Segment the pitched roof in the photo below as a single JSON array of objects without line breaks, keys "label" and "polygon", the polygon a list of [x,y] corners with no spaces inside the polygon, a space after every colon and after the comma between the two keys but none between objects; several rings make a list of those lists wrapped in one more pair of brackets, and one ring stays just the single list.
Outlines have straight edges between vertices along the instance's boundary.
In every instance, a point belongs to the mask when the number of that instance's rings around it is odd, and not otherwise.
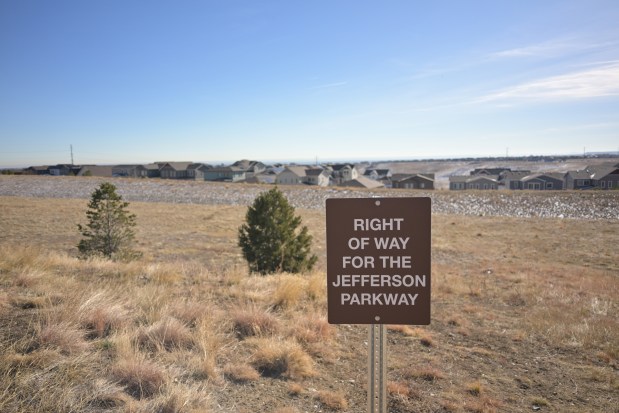
[{"label": "pitched roof", "polygon": [[326,173],[328,172],[321,168],[308,168],[310,169],[306,169],[305,172],[306,176],[318,176],[322,174],[328,174]]},{"label": "pitched roof", "polygon": [[305,166],[288,166],[280,173],[283,173],[287,171],[291,172],[299,177],[303,177],[306,176],[306,170],[309,169]]},{"label": "pitched roof", "polygon": [[164,168],[165,166],[169,166],[173,169],[177,171],[183,170],[187,170],[190,165],[194,163],[190,162],[167,162],[166,164],[161,167]]},{"label": "pitched roof", "polygon": [[610,164],[601,165],[589,166],[585,169],[590,173],[590,178],[598,180],[610,174],[619,174],[617,166]]},{"label": "pitched roof", "polygon": [[535,173],[537,174],[532,174],[521,178],[521,181],[524,182],[534,179],[539,179],[540,177],[543,181],[544,178],[550,178],[562,181],[564,176],[564,174],[560,173]]},{"label": "pitched roof", "polygon": [[354,187],[360,187],[370,189],[374,189],[384,187],[384,184],[380,182],[363,176],[360,176],[354,179],[345,182],[339,185],[341,186]]},{"label": "pitched roof", "polygon": [[578,170],[576,171],[568,171],[567,173],[571,178],[576,179],[590,179],[591,175],[589,171],[583,170]]}]

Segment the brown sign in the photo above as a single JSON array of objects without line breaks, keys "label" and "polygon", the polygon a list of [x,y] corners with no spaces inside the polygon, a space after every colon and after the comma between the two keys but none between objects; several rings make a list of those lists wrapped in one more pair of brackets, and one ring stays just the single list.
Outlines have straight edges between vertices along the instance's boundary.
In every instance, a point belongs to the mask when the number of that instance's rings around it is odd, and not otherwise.
[{"label": "brown sign", "polygon": [[392,198],[326,199],[328,308],[328,321],[333,324],[393,324],[430,325],[431,257],[431,198],[413,198]]}]

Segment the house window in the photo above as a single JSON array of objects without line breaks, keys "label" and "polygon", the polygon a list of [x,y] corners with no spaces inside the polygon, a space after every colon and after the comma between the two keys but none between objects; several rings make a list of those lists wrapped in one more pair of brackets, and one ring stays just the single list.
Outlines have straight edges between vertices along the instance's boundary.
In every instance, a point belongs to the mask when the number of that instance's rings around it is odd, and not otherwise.
[{"label": "house window", "polygon": [[553,187],[553,183],[551,182],[547,182],[546,185],[546,189],[552,189]]},{"label": "house window", "polygon": [[613,183],[612,181],[608,181],[608,189],[611,189],[613,187]]},{"label": "house window", "polygon": [[484,184],[483,189],[487,190],[488,188],[488,184]]},{"label": "house window", "polygon": [[605,188],[606,187],[605,183],[606,185],[606,181],[601,181],[601,188]]},{"label": "house window", "polygon": [[425,183],[420,183],[420,188],[423,189],[425,188]]}]

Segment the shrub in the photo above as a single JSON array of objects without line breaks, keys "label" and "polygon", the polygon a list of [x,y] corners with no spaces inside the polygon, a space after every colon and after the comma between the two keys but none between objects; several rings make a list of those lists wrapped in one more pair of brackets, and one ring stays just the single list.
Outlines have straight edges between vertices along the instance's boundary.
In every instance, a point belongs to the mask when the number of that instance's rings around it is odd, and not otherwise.
[{"label": "shrub", "polygon": [[311,270],[318,257],[310,254],[311,238],[305,225],[299,229],[301,218],[294,215],[294,207],[292,207],[279,189],[274,188],[259,195],[248,209],[246,216],[246,221],[239,229],[239,239],[238,244],[242,249],[243,254],[249,265],[250,271],[259,273],[263,275],[278,272],[285,272],[296,273]]},{"label": "shrub", "polygon": [[78,249],[82,257],[102,256],[109,259],[131,259],[138,258],[141,254],[132,249],[136,215],[129,213],[126,209],[130,203],[122,201],[122,197],[116,193],[116,188],[113,184],[104,182],[92,193],[86,214],[89,223],[85,226],[78,224],[78,228],[84,238],[78,243]]}]

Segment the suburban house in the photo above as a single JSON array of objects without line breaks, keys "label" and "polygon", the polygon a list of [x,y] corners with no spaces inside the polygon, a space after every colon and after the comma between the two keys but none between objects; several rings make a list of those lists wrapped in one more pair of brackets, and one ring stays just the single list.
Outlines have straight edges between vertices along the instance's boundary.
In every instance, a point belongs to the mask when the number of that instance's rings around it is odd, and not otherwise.
[{"label": "suburban house", "polygon": [[331,175],[329,171],[321,168],[310,168],[305,170],[306,180],[305,178],[305,183],[310,185],[323,186],[328,186],[330,183],[330,179]]},{"label": "suburban house", "polygon": [[30,175],[49,175],[49,166],[30,166],[24,170],[24,173]]},{"label": "suburban house", "polygon": [[384,184],[382,182],[371,179],[364,176],[357,176],[356,178],[340,183],[339,186],[352,187],[371,189],[384,188]]},{"label": "suburban house", "polygon": [[351,164],[330,164],[327,169],[331,170],[331,174],[334,184],[340,184],[350,180],[356,179],[359,175],[358,170],[355,165]]},{"label": "suburban house", "polygon": [[246,171],[238,167],[232,166],[220,166],[218,167],[214,167],[204,170],[204,179],[208,181],[238,182],[246,179]]},{"label": "suburban house", "polygon": [[163,179],[188,179],[188,167],[194,163],[190,162],[168,162],[163,164],[160,169],[160,177]]},{"label": "suburban house", "polygon": [[[117,165],[112,167],[112,176],[119,177],[130,177],[135,178],[142,177],[146,177],[148,176],[146,168],[142,165],[136,164],[131,164],[129,165]],[[159,171],[158,165],[156,170]]]},{"label": "suburban house", "polygon": [[449,176],[449,189],[452,190],[497,190],[499,185],[499,175],[487,175],[483,174],[481,175]]},{"label": "suburban house", "polygon": [[572,190],[576,190],[589,189],[593,187],[591,179],[591,173],[586,170],[580,170],[578,171],[568,171],[565,175],[564,179],[565,185],[565,189]]},{"label": "suburban house", "polygon": [[470,175],[492,175],[490,176],[499,175],[505,172],[511,171],[511,169],[510,168],[502,167],[498,167],[494,168],[477,168],[470,172]]},{"label": "suburban house", "polygon": [[391,188],[410,189],[423,189],[434,190],[434,174],[415,174],[411,175],[407,174],[399,174],[396,176],[391,178]]},{"label": "suburban house", "polygon": [[530,190],[560,190],[564,189],[564,174],[558,173],[538,173],[523,177],[520,181],[520,187],[517,189]]},{"label": "suburban house", "polygon": [[111,166],[86,165],[82,165],[78,172],[77,172],[76,176],[88,176],[109,177],[113,177],[113,167]]},{"label": "suburban house", "polygon": [[212,168],[211,166],[206,164],[200,163],[191,163],[187,168],[187,178],[195,180],[205,180],[205,175],[206,171]]},{"label": "suburban house", "polygon": [[277,175],[276,180],[276,184],[293,185],[297,185],[306,183],[306,169],[310,169],[305,166],[286,166],[284,170]]},{"label": "suburban house", "polygon": [[48,168],[49,174],[53,176],[57,176],[76,175],[79,171],[80,167],[78,166],[67,164],[57,164],[59,165],[49,166]]},{"label": "suburban house", "polygon": [[615,189],[619,188],[619,163],[616,164],[609,163],[593,166],[588,166],[586,169],[590,174],[592,186],[597,189]]},{"label": "suburban house", "polygon": [[364,173],[363,176],[364,176],[371,179],[378,180],[382,180],[389,179],[392,177],[392,173],[390,169],[383,169],[367,168]]},{"label": "suburban house", "polygon": [[234,162],[231,166],[236,167],[246,172],[246,177],[250,177],[263,172],[267,169],[266,165],[259,161],[243,159],[239,161]]},{"label": "suburban house", "polygon": [[507,170],[509,171],[504,171],[499,174],[499,179],[500,189],[504,189],[515,190],[520,188],[520,180],[526,176],[531,175],[531,171],[525,170]]}]

